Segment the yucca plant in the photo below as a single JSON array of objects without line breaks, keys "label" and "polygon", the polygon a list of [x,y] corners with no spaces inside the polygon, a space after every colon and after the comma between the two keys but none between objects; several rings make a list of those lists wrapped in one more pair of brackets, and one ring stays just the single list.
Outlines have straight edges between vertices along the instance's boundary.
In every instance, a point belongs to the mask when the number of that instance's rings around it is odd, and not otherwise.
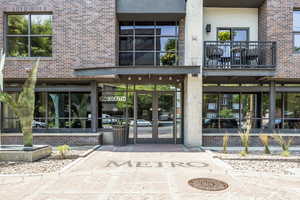
[{"label": "yucca plant", "polygon": [[247,117],[246,124],[246,128],[244,129],[240,129],[239,131],[239,135],[241,139],[241,143],[244,148],[244,150],[239,154],[243,155],[243,156],[248,154],[249,152],[250,135],[252,124],[251,126],[251,121],[249,117]]},{"label": "yucca plant", "polygon": [[293,139],[294,138],[290,137],[287,139],[285,139],[282,135],[276,134],[272,136],[276,142],[280,145],[283,151],[281,154],[281,155],[286,157],[290,155],[290,153],[289,148],[293,141]]},{"label": "yucca plant", "polygon": [[228,142],[229,140],[229,135],[227,134],[226,133],[223,137],[223,152],[226,153],[227,153]]},{"label": "yucca plant", "polygon": [[7,93],[1,91],[0,94],[0,101],[7,104],[13,111],[16,114],[20,121],[21,128],[23,135],[23,145],[26,147],[32,147],[33,143],[32,130],[32,123],[34,119],[35,96],[35,87],[37,79],[37,73],[39,64],[39,60],[38,60],[33,67],[29,72],[28,78],[25,82],[23,86],[23,88],[21,92],[18,96],[17,100],[14,99],[14,97]]},{"label": "yucca plant", "polygon": [[259,135],[260,140],[264,147],[264,153],[267,154],[271,154],[269,147],[269,135],[265,134],[260,134],[262,135]]}]

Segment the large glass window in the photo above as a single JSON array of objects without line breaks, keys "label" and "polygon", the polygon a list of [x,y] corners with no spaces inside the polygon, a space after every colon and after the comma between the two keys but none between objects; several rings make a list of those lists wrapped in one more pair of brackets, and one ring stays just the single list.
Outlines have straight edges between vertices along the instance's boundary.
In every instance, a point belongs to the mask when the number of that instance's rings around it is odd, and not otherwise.
[{"label": "large glass window", "polygon": [[8,56],[13,57],[52,57],[52,14],[43,14],[33,13],[31,14],[7,14],[6,41],[6,51]]},{"label": "large glass window", "polygon": [[300,93],[284,93],[283,96],[283,116],[284,128],[293,129],[299,129],[300,127],[300,103],[299,105],[300,99]]},{"label": "large glass window", "polygon": [[262,128],[262,113],[267,112],[265,104],[268,105],[268,99],[264,98],[262,93],[204,93],[203,100],[203,128],[223,128],[228,129],[245,128],[246,123],[245,122],[250,119],[252,123],[252,128]]},{"label": "large glass window", "polygon": [[173,65],[177,65],[178,61],[178,27],[177,22],[120,22],[119,33],[120,31],[119,44],[119,65],[124,66],[150,65],[154,66]]},{"label": "large glass window", "polygon": [[[82,129],[91,128],[91,108],[90,93],[76,92],[37,92],[35,95],[35,103],[34,120],[32,123],[32,127],[35,129],[48,129],[71,128],[78,128]],[[3,129],[20,129],[19,120],[17,117],[7,104],[3,104]],[[17,93],[15,93],[13,97],[17,98]]]},{"label": "large glass window", "polygon": [[295,10],[293,13],[293,29],[294,45],[294,51],[298,53],[300,52],[300,10]]}]

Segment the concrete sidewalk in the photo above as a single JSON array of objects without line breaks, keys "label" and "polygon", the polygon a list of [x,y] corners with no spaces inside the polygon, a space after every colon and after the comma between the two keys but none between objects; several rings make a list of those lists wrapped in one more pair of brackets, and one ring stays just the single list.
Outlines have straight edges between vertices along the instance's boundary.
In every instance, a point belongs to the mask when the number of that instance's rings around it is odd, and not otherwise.
[{"label": "concrete sidewalk", "polygon": [[[300,199],[300,179],[292,176],[288,177],[279,176],[273,177],[231,173],[231,170],[217,160],[213,159],[209,153],[203,152],[199,149],[188,149],[181,145],[133,145],[120,148],[116,148],[109,146],[105,146],[83,159],[63,174],[59,174],[33,177],[0,177],[0,199],[11,200],[23,199],[30,200],[123,200],[197,200],[201,199],[206,200],[236,200],[279,200]],[[214,178],[227,182],[229,185],[229,189],[219,192],[211,192],[198,190],[191,187],[187,184],[188,180],[201,177]]]}]

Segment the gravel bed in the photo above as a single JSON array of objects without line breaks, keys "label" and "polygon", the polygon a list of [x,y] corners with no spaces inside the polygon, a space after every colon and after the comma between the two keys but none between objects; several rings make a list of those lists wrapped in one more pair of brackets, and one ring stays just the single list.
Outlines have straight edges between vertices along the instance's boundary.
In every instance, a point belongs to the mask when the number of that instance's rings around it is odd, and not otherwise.
[{"label": "gravel bed", "polygon": [[300,152],[292,152],[291,156],[285,157],[280,156],[280,152],[276,152],[270,155],[265,155],[261,152],[252,152],[248,155],[243,157],[237,152],[229,152],[228,154],[220,153],[214,153],[214,156],[221,159],[228,164],[233,167],[234,170],[245,171],[259,172],[263,172],[272,173],[278,175],[288,175],[293,174],[286,170],[289,169],[300,168]]},{"label": "gravel bed", "polygon": [[58,171],[72,162],[79,157],[79,155],[83,153],[85,151],[79,150],[73,150],[68,153],[68,155],[66,159],[61,159],[59,156],[57,151],[53,151],[51,155],[51,156],[48,157],[34,162],[14,162],[0,161],[0,174],[32,174],[49,173]]}]

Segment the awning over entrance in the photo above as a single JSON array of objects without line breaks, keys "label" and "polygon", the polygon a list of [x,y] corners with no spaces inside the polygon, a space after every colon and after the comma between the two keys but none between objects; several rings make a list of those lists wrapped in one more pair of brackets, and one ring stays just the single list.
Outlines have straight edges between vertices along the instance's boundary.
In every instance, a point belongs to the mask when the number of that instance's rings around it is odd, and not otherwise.
[{"label": "awning over entrance", "polygon": [[82,68],[78,68],[74,70],[74,74],[77,76],[90,76],[109,75],[175,75],[182,74],[180,75],[189,74],[199,74],[200,72],[200,66],[133,66],[116,66],[114,67],[96,67]]}]

